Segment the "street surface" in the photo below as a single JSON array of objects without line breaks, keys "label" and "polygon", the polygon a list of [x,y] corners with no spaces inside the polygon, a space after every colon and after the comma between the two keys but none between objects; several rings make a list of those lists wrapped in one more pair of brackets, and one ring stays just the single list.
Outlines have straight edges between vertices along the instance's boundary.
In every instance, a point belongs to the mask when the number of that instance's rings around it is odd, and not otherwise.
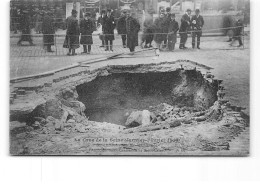
[{"label": "street surface", "polygon": [[[227,37],[201,37],[201,50],[191,48],[191,39],[189,36],[186,46],[190,48],[186,50],[180,50],[177,42],[175,52],[162,51],[159,57],[155,57],[154,51],[142,52],[130,57],[110,60],[92,64],[91,67],[101,67],[110,64],[117,65],[148,63],[158,63],[166,61],[174,61],[180,59],[185,59],[197,62],[209,66],[213,68],[212,73],[216,78],[224,80],[223,84],[226,89],[226,98],[230,100],[232,104],[248,108],[245,112],[249,113],[249,87],[250,65],[250,38],[248,33],[245,37],[244,41],[245,41],[244,47],[234,47],[239,44],[236,42],[232,48],[227,41]],[[98,58],[116,53],[129,52],[129,50],[122,47],[121,42],[121,38],[117,35],[114,44],[114,52],[108,51],[110,52],[104,51],[104,48],[100,48],[101,41],[99,40],[98,36],[93,36],[94,45],[92,47],[91,55],[81,54],[83,48],[77,49],[78,56],[66,56],[67,51],[62,46],[65,37],[57,37],[56,42],[56,47],[52,47],[55,52],[51,53],[47,53],[43,47],[41,35],[33,38],[35,46],[17,46],[16,44],[19,38],[13,34],[11,34],[10,43],[10,78],[13,78],[42,73],[65,67],[78,62],[87,61],[91,59]],[[64,31],[61,31],[57,34],[64,34]],[[135,50],[142,50],[139,46]]]}]

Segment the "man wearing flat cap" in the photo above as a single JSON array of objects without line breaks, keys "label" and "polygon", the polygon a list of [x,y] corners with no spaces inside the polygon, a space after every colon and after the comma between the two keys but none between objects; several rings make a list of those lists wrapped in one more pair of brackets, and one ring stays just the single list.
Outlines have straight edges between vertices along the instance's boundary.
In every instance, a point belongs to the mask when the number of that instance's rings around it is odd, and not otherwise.
[{"label": "man wearing flat cap", "polygon": [[200,14],[200,10],[198,9],[195,10],[195,14],[196,15],[192,16],[191,22],[192,34],[192,47],[194,50],[195,46],[195,40],[197,36],[197,48],[200,49],[200,38],[202,35],[202,28],[204,25],[204,20],[202,16]]},{"label": "man wearing flat cap", "polygon": [[181,39],[180,38],[180,43],[179,48],[182,49],[186,49],[187,47],[185,46],[188,36],[188,30],[190,29],[191,19],[190,20],[191,13],[191,9],[187,9],[184,15],[183,15],[181,19],[181,23],[179,32]]},{"label": "man wearing flat cap", "polygon": [[88,11],[84,16],[84,19],[80,21],[80,31],[81,35],[80,44],[84,45],[83,46],[84,51],[82,52],[85,53],[90,54],[91,48],[91,44],[92,46],[93,42],[92,34],[95,30],[96,29],[94,24],[95,24],[93,20],[91,19],[91,15]]},{"label": "man wearing flat cap", "polygon": [[75,50],[76,49],[80,47],[79,42],[79,37],[80,33],[78,21],[76,18],[77,16],[77,11],[73,9],[72,11],[72,15],[71,16],[67,18],[67,29],[66,36],[63,47],[66,48],[68,48],[68,54],[66,55],[76,55]]}]

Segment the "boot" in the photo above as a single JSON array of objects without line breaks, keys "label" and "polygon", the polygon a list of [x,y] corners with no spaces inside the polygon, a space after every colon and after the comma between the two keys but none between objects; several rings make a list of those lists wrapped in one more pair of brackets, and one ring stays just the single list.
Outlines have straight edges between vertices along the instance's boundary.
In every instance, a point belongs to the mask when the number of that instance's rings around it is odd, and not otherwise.
[{"label": "boot", "polygon": [[83,50],[82,54],[87,53],[87,46],[85,45],[83,45]]},{"label": "boot", "polygon": [[51,50],[51,46],[48,45],[47,48],[47,52],[55,52]]},{"label": "boot", "polygon": [[68,49],[68,51],[67,55],[70,56],[71,54],[71,49]]},{"label": "boot", "polygon": [[72,56],[77,55],[75,52],[75,49],[72,49]]},{"label": "boot", "polygon": [[113,51],[113,46],[111,44],[110,49],[110,51]]}]

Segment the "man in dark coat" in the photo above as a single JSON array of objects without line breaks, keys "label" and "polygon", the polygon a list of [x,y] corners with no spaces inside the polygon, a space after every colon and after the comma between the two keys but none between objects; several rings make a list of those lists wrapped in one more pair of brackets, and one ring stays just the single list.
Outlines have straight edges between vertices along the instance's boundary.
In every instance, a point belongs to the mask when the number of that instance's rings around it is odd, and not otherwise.
[{"label": "man in dark coat", "polygon": [[235,41],[238,40],[239,44],[238,48],[239,47],[243,46],[242,40],[241,38],[242,32],[244,28],[242,21],[239,19],[237,22],[236,20],[235,27],[233,30],[234,34],[232,42],[230,44],[231,47]]},{"label": "man in dark coat", "polygon": [[25,10],[22,13],[20,20],[20,26],[22,33],[20,39],[17,44],[17,45],[21,45],[21,42],[26,41],[28,41],[32,47],[34,45],[32,41],[31,34],[31,20],[29,15],[29,11]]},{"label": "man in dark coat", "polygon": [[228,36],[228,38],[227,42],[231,42],[232,41],[233,33],[232,27],[234,27],[234,22],[235,24],[234,18],[230,15],[226,15],[225,17],[224,15],[223,22],[223,31],[224,35]]},{"label": "man in dark coat", "polygon": [[155,32],[154,35],[154,41],[156,42],[156,46],[159,50],[161,49],[161,45],[164,40],[165,36],[165,34],[163,34],[163,28],[162,24],[164,23],[164,15],[165,14],[161,13],[159,18],[155,19],[154,24],[155,29],[154,32]]},{"label": "man in dark coat", "polygon": [[77,16],[77,11],[73,9],[72,11],[72,15],[71,16],[67,18],[67,29],[66,36],[63,47],[66,48],[68,48],[68,54],[66,55],[71,55],[71,51],[72,51],[72,55],[76,55],[75,50],[76,49],[80,47],[79,42],[79,37],[80,33],[78,21],[76,18]]},{"label": "man in dark coat", "polygon": [[85,15],[83,20],[81,20],[80,25],[80,31],[81,35],[80,44],[82,44],[84,49],[83,53],[85,53],[90,54],[91,50],[91,46],[93,43],[92,33],[95,31],[95,27],[94,22],[91,18],[91,14],[87,12]]},{"label": "man in dark coat", "polygon": [[113,40],[115,39],[114,34],[114,30],[116,26],[116,24],[114,18],[111,14],[111,9],[108,9],[107,11],[107,15],[104,17],[103,22],[103,30],[105,42],[106,47],[105,51],[113,51]]},{"label": "man in dark coat", "polygon": [[171,9],[172,8],[168,7],[166,9],[166,14],[164,16],[164,20],[162,25],[163,27],[163,33],[166,33],[162,36],[164,36],[164,42],[163,40],[164,44],[163,47],[166,47],[167,45],[167,36],[169,25],[169,23],[171,19],[171,15],[170,11],[171,13]]},{"label": "man in dark coat", "polygon": [[117,27],[118,34],[120,34],[122,39],[123,47],[126,48],[126,32],[127,34],[126,29],[126,13],[128,12],[124,11],[123,11],[119,19],[118,18]]},{"label": "man in dark coat", "polygon": [[43,38],[44,46],[48,47],[47,48],[47,52],[54,52],[51,50],[51,46],[54,45],[54,36],[55,32],[53,20],[51,16],[51,13],[50,12],[46,12],[46,14],[44,16],[42,26]]},{"label": "man in dark coat", "polygon": [[135,51],[135,47],[138,46],[138,33],[140,29],[140,25],[137,20],[130,15],[130,12],[128,12],[127,15],[126,23],[127,39],[127,46],[130,50],[130,52],[134,52]]},{"label": "man in dark coat", "polygon": [[200,49],[200,38],[202,35],[202,28],[204,25],[204,20],[202,16],[200,14],[200,10],[198,9],[196,9],[195,12],[196,15],[193,16],[191,20],[192,36],[192,47],[194,50],[195,46],[195,40],[197,36],[197,48]]},{"label": "man in dark coat", "polygon": [[175,14],[171,14],[171,20],[169,22],[168,37],[168,47],[169,51],[173,51],[175,48],[175,44],[177,40],[177,31],[179,30],[179,26],[177,21],[175,21]]},{"label": "man in dark coat", "polygon": [[189,9],[187,9],[186,13],[182,16],[181,21],[180,29],[179,32],[181,39],[180,38],[180,43],[179,48],[181,49],[185,49],[188,47],[185,47],[186,42],[188,37],[188,31],[190,27],[190,20],[191,10]]}]

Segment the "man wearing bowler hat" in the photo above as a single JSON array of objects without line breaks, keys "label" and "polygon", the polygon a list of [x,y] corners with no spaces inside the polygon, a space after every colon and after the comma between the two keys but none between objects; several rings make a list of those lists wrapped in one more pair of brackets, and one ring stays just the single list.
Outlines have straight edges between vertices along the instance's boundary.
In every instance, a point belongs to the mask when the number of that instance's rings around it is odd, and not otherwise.
[{"label": "man wearing bowler hat", "polygon": [[105,51],[113,51],[113,40],[115,40],[114,34],[114,30],[116,26],[115,20],[111,13],[111,9],[108,9],[107,11],[107,15],[104,17],[103,22],[103,30],[105,42],[106,47]]}]

